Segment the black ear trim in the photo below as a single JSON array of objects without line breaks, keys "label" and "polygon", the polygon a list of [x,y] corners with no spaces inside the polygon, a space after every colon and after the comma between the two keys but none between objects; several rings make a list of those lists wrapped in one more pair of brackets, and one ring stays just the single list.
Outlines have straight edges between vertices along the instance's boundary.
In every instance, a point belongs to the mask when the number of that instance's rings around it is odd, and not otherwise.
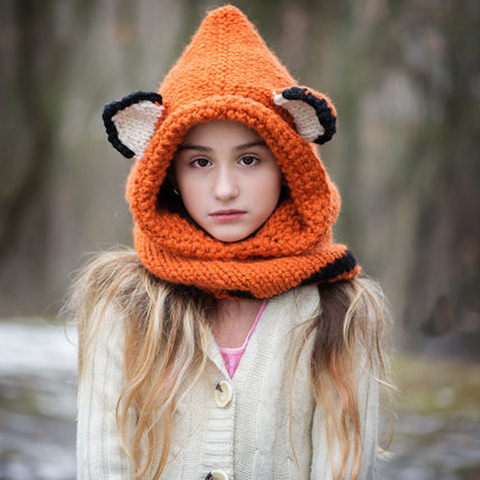
[{"label": "black ear trim", "polygon": [[292,87],[282,91],[282,96],[288,100],[301,100],[307,103],[314,108],[319,121],[325,130],[324,134],[317,137],[313,142],[321,145],[331,140],[336,131],[336,117],[327,102],[324,98],[320,98],[309,92],[307,88]]},{"label": "black ear trim", "polygon": [[163,100],[160,94],[153,92],[148,92],[138,91],[130,94],[117,101],[107,104],[104,108],[102,116],[109,142],[113,145],[114,148],[127,158],[131,158],[136,154],[132,150],[120,141],[117,129],[112,119],[116,113],[136,103],[143,101],[150,101],[161,105]]}]

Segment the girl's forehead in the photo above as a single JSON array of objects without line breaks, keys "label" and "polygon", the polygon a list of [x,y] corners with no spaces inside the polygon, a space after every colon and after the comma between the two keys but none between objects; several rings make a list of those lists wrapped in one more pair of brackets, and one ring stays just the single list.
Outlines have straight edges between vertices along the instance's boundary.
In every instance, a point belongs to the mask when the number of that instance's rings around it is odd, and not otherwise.
[{"label": "girl's forehead", "polygon": [[260,140],[263,138],[254,130],[241,123],[230,121],[212,121],[207,123],[195,125],[188,131],[183,140],[182,145],[195,141],[207,141],[213,144],[221,143],[227,140],[233,141],[256,140]]}]

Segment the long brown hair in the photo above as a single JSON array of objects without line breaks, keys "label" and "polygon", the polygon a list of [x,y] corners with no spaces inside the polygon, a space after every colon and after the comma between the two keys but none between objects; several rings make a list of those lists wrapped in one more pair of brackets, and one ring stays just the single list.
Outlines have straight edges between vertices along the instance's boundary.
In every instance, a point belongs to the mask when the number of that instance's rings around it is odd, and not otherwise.
[{"label": "long brown hair", "polygon": [[[293,378],[303,348],[312,335],[313,337],[311,352],[310,373],[311,383],[316,401],[323,408],[328,451],[334,479],[345,479],[347,475],[347,463],[351,461],[351,479],[357,479],[361,469],[362,449],[361,421],[359,411],[358,380],[366,375],[372,377],[366,381],[377,382],[386,388],[387,399],[393,400],[393,386],[390,379],[390,367],[385,350],[389,348],[389,316],[386,300],[378,284],[368,278],[362,278],[319,285],[320,307],[318,314],[305,324],[302,333],[298,335],[292,353],[294,366],[290,374]],[[333,459],[332,445],[335,438],[341,447],[340,464],[336,465]]]},{"label": "long brown hair", "polygon": [[[170,448],[173,418],[180,387],[188,374],[193,373],[197,379],[204,370],[207,360],[210,309],[216,307],[214,298],[193,287],[174,285],[161,281],[144,268],[133,249],[99,254],[80,272],[72,289],[70,307],[74,310],[79,326],[79,371],[81,384],[86,362],[106,308],[112,306],[124,321],[125,337],[124,352],[125,384],[116,409],[117,424],[122,445],[134,461],[138,476],[144,475],[153,468],[155,472],[153,478],[159,478],[166,465]],[[366,280],[352,280],[319,286],[321,308],[319,314],[303,325],[292,349],[293,367],[290,373],[293,378],[302,349],[313,334],[310,375],[316,400],[328,414],[326,426],[329,452],[335,437],[341,446],[341,465],[331,465],[335,478],[345,479],[348,459],[353,457],[352,478],[357,479],[360,470],[362,441],[355,378],[355,360],[362,351],[367,361],[365,374],[373,374],[384,384],[388,371],[382,346],[386,329],[383,295],[375,284]],[[134,411],[137,420],[133,432],[128,430],[127,413]]]}]

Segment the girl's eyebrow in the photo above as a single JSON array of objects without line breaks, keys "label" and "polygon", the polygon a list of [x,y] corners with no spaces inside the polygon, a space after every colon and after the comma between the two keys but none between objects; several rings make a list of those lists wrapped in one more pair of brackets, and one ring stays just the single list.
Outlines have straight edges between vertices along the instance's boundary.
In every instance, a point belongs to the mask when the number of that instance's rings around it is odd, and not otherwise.
[{"label": "girl's eyebrow", "polygon": [[208,147],[199,145],[192,145],[184,144],[179,147],[177,151],[185,150],[189,150],[208,151],[212,151],[212,149]]},{"label": "girl's eyebrow", "polygon": [[[266,143],[262,140],[259,140],[239,145],[234,148],[235,151],[239,151],[243,150],[257,146],[261,146],[266,147]],[[195,150],[209,152],[213,151],[212,148],[200,145],[194,145],[184,144],[179,147],[177,151],[184,150]]]}]

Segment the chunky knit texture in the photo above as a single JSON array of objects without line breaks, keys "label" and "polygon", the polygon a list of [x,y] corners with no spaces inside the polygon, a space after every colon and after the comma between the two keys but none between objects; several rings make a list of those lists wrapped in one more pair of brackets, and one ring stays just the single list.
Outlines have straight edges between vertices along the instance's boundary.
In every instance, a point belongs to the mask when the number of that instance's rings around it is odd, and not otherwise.
[{"label": "chunky knit texture", "polygon": [[[322,281],[334,281],[351,278],[360,272],[356,260],[345,246],[333,243],[331,228],[340,210],[340,197],[310,142],[324,143],[335,133],[335,109],[328,98],[310,89],[296,87],[297,83],[266,45],[248,19],[234,6],[226,6],[213,11],[205,19],[190,43],[164,80],[159,90],[163,108],[155,126],[155,132],[140,160],[134,164],[127,185],[127,196],[135,221],[135,247],[144,265],[157,276],[169,282],[194,285],[219,297],[269,298],[299,285]],[[191,126],[215,120],[236,121],[254,129],[263,137],[279,164],[289,189],[289,193],[265,224],[252,236],[239,242],[225,243],[213,238],[191,222],[158,201],[158,195],[176,151]]]}]

